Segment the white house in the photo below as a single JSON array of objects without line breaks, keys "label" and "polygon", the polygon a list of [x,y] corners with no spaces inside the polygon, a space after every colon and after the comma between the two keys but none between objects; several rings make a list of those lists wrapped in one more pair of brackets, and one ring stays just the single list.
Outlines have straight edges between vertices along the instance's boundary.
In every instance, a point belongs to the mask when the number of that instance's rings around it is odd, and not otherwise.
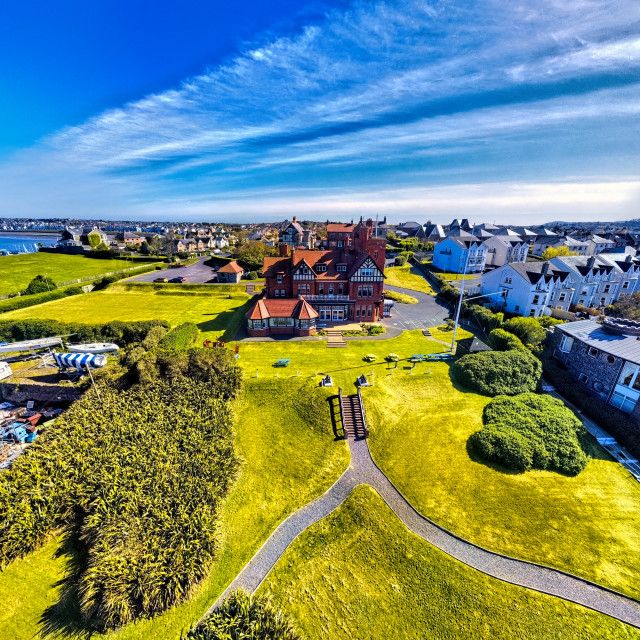
[{"label": "white house", "polygon": [[572,302],[577,305],[592,307],[608,306],[618,298],[618,288],[622,279],[620,270],[616,269],[613,265],[595,256],[588,257],[584,256],[563,256],[550,259],[552,263],[556,268],[570,272],[573,291]]},{"label": "white house", "polygon": [[612,265],[618,272],[619,281],[615,299],[617,300],[622,294],[631,294],[640,291],[640,260],[629,253],[610,253],[597,256],[600,262],[605,262]]},{"label": "white house", "polygon": [[498,268],[483,275],[480,291],[482,295],[488,296],[492,307],[509,312],[525,316],[538,317],[542,316],[546,307],[552,307],[567,310],[571,302],[570,275],[568,271],[556,268],[548,262],[511,263]]},{"label": "white house", "polygon": [[502,266],[509,263],[516,262],[526,262],[529,247],[527,243],[520,239],[513,239],[509,237],[496,235],[484,240],[484,245],[487,249],[486,266]]},{"label": "white house", "polygon": [[595,234],[592,234],[586,238],[585,237],[585,241],[588,245],[587,255],[597,255],[605,251],[613,249],[615,244],[614,241],[604,238]]},{"label": "white house", "polygon": [[539,236],[533,244],[532,255],[541,256],[547,249],[552,248],[556,249],[562,246],[567,247],[571,253],[580,256],[584,256],[588,255],[589,245],[587,242],[580,241],[570,237],[571,236],[561,237],[553,237]]},{"label": "white house", "polygon": [[456,273],[464,273],[466,264],[466,273],[479,272],[484,271],[487,253],[487,249],[479,238],[475,238],[470,235],[462,237],[450,236],[438,243],[434,249],[433,266],[440,270]]}]

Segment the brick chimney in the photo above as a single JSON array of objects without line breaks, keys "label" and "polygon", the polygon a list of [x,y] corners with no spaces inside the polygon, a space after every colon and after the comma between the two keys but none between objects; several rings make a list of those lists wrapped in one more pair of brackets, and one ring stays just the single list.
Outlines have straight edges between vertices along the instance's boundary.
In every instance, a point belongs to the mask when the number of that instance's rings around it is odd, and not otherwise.
[{"label": "brick chimney", "polygon": [[289,257],[290,248],[288,244],[284,243],[280,243],[282,244],[279,244],[279,256],[282,257]]}]

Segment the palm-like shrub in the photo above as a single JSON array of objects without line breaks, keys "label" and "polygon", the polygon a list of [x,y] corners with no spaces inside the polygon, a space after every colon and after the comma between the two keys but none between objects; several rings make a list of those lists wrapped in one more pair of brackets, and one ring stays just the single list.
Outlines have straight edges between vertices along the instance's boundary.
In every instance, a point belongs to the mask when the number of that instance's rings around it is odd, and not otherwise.
[{"label": "palm-like shrub", "polygon": [[[93,389],[77,402],[15,462],[12,469],[0,475],[0,567],[38,547],[53,530],[63,528],[74,538],[84,561],[76,577],[82,614],[99,628],[113,628],[142,616],[151,616],[183,600],[208,571],[218,548],[217,518],[220,505],[239,467],[232,440],[232,413],[228,399],[230,390],[219,371],[220,391],[208,381],[178,377],[120,391],[101,384],[98,397]],[[235,365],[227,355],[230,370]]]},{"label": "palm-like shrub", "polygon": [[275,609],[269,598],[264,596],[251,596],[243,591],[236,591],[230,595],[228,599],[208,617],[191,630],[183,640],[303,640],[291,623],[280,610]]}]

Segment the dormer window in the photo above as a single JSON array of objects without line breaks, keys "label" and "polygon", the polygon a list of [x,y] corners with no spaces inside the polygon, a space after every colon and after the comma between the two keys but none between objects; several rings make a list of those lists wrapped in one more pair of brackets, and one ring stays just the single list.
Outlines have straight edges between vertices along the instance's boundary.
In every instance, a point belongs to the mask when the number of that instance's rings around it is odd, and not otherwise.
[{"label": "dormer window", "polygon": [[319,272],[326,272],[327,268],[325,264],[319,264],[317,265],[316,266],[316,270]]},{"label": "dormer window", "polygon": [[340,272],[346,272],[347,268],[347,265],[345,264],[341,264],[337,265],[337,271]]}]

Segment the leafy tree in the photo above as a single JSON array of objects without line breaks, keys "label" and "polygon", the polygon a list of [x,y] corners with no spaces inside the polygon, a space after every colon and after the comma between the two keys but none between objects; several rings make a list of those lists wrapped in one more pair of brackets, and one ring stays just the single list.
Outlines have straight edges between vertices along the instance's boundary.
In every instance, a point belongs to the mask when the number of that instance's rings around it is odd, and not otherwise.
[{"label": "leafy tree", "polygon": [[93,231],[87,235],[87,240],[91,248],[94,249],[101,243],[101,237],[99,233],[94,231]]},{"label": "leafy tree", "polygon": [[24,293],[27,295],[29,295],[51,291],[57,288],[57,285],[50,279],[46,276],[38,275],[32,279]]},{"label": "leafy tree", "polygon": [[640,320],[640,292],[636,292],[630,295],[628,294],[624,294],[608,309],[611,316],[634,320]]},{"label": "leafy tree", "polygon": [[398,266],[403,266],[407,264],[407,256],[402,254],[400,254],[396,256],[395,261],[395,265]]},{"label": "leafy tree", "polygon": [[301,640],[301,637],[291,622],[281,611],[276,609],[269,598],[265,596],[250,596],[247,592],[240,590],[233,593],[208,617],[189,631],[183,640]]},{"label": "leafy tree", "polygon": [[550,247],[543,252],[542,255],[543,260],[549,260],[555,257],[560,257],[576,255],[576,253],[569,250],[568,246],[560,246],[556,248]]},{"label": "leafy tree", "polygon": [[[102,253],[110,251],[110,247],[103,242],[100,242],[94,246],[93,244],[92,246],[92,251],[95,252],[102,252]],[[137,247],[133,246],[134,250],[138,248]]]},{"label": "leafy tree", "polygon": [[462,357],[451,366],[451,374],[454,380],[463,386],[486,395],[513,395],[533,391],[537,388],[541,378],[541,362],[529,352],[517,349],[503,352],[495,351],[470,354]]},{"label": "leafy tree", "polygon": [[484,427],[470,437],[469,444],[480,456],[514,470],[522,472],[533,468],[552,470],[575,476],[586,467],[587,457],[582,448],[579,439],[584,433],[584,427],[575,414],[560,401],[547,395],[525,393],[511,397],[500,396],[489,403],[485,408],[483,416]]},{"label": "leafy tree", "polygon": [[270,247],[259,241],[249,241],[242,244],[235,253],[236,258],[241,265],[249,271],[255,271],[262,269],[265,256],[276,255],[277,251],[274,247]]}]

